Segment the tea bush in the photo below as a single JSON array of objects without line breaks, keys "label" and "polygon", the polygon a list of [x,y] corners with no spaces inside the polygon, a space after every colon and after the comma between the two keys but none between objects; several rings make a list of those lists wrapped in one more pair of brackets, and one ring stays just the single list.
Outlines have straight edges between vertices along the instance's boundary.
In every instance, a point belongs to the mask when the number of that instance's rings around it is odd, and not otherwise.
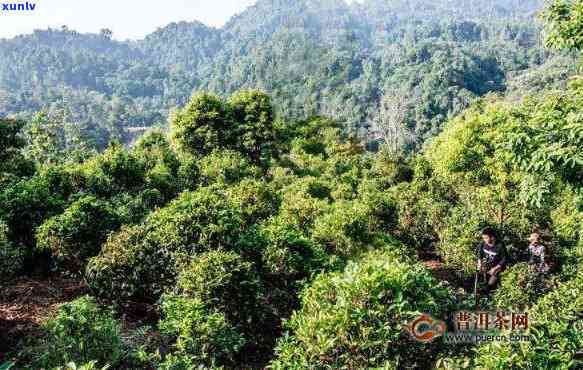
[{"label": "tea bush", "polygon": [[513,368],[558,369],[576,368],[575,358],[583,345],[583,332],[574,324],[580,319],[580,315],[583,310],[583,275],[580,270],[578,276],[574,279],[564,283],[540,299],[530,310],[529,332],[532,338],[530,342],[517,344],[501,343],[495,343],[481,346],[476,349],[476,357],[473,366],[478,369]]},{"label": "tea bush", "polygon": [[84,266],[86,260],[100,253],[101,244],[107,239],[108,234],[121,226],[120,219],[113,209],[106,203],[92,196],[86,196],[72,203],[63,214],[53,217],[40,226],[37,233],[37,249],[46,250],[58,257],[74,264],[78,267]]},{"label": "tea bush", "polygon": [[258,235],[258,241],[261,246],[261,252],[260,256],[262,272],[262,278],[266,287],[266,300],[270,309],[279,317],[288,317],[298,304],[298,292],[305,283],[313,276],[326,269],[331,268],[329,257],[325,252],[323,247],[304,235],[297,227],[277,217],[259,226]]},{"label": "tea bush", "polygon": [[[310,184],[314,182],[312,178],[305,178],[299,180],[284,188],[280,192],[282,201],[279,216],[287,222],[297,227],[305,233],[309,233],[313,227],[315,219],[326,212],[329,206],[329,199],[320,199],[316,197],[322,194],[320,191],[315,192],[313,196],[310,192]],[[322,190],[318,186],[317,190]]]},{"label": "tea bush", "polygon": [[[359,261],[350,263],[344,272],[323,274],[316,278],[302,294],[302,306],[285,325],[290,332],[280,340],[276,349],[276,356],[270,367],[276,369],[299,368],[369,368],[383,366],[390,362],[402,367],[412,366],[430,363],[431,351],[436,346],[421,344],[408,337],[402,330],[402,325],[407,321],[417,317],[420,312],[427,312],[439,317],[446,313],[451,302],[451,292],[432,278],[423,267],[400,261],[393,254],[381,251],[376,251],[368,254]],[[417,355],[422,352],[426,354],[421,357]]]},{"label": "tea bush", "polygon": [[145,185],[146,164],[131,152],[127,151],[119,144],[112,144],[107,150],[78,166],[71,169],[72,174],[78,179],[77,186],[79,189],[99,196],[111,196],[121,192],[133,191],[141,188]]},{"label": "tea bush", "polygon": [[47,219],[55,215],[62,213],[67,203],[67,189],[63,189],[53,171],[44,171],[27,180],[20,180],[2,191],[0,195],[0,219],[4,220],[10,231],[9,235],[12,242],[25,248],[27,254],[31,254],[35,244],[35,230]]},{"label": "tea bush", "polygon": [[211,251],[202,254],[193,259],[191,263],[180,272],[177,281],[177,293],[183,296],[195,299],[203,304],[209,309],[216,310],[223,313],[230,322],[247,332],[261,327],[262,310],[261,303],[264,294],[261,281],[252,263],[244,261],[239,255],[233,252]]},{"label": "tea bush", "polygon": [[374,226],[371,222],[370,215],[371,210],[359,201],[340,201],[332,204],[329,212],[318,217],[315,221],[313,233],[313,238],[316,242],[325,246],[327,252],[341,256],[347,257],[352,255],[362,249],[371,239],[371,234],[374,230]]},{"label": "tea bush", "polygon": [[109,310],[100,308],[94,298],[86,296],[61,306],[55,316],[47,321],[43,326],[44,334],[30,350],[32,359],[33,368],[52,368],[65,365],[71,362],[80,363],[87,363],[94,361],[100,366],[110,365],[115,366],[122,361],[124,353],[120,333],[120,324],[114,319],[113,314]]},{"label": "tea bush", "polygon": [[536,302],[542,292],[538,291],[534,274],[529,271],[529,266],[524,263],[520,263],[511,267],[501,275],[501,287],[494,292],[494,301],[497,307],[511,309],[526,309]]},{"label": "tea bush", "polygon": [[86,270],[85,277],[89,285],[97,295],[117,300],[130,298],[148,300],[154,300],[162,294],[166,288],[174,282],[176,274],[173,267],[174,261],[168,251],[161,249],[149,239],[146,227],[140,226],[125,226],[118,232],[112,235],[103,246],[100,255],[89,260]]},{"label": "tea bush", "polygon": [[446,226],[439,230],[439,241],[435,247],[444,261],[445,266],[458,272],[460,275],[468,277],[475,273],[477,262],[477,249],[480,239],[479,233],[482,228],[487,226],[487,222],[482,219],[474,213],[464,207],[455,207],[444,221]]},{"label": "tea bush", "polygon": [[201,155],[206,155],[213,151],[229,144],[232,139],[228,133],[229,122],[227,116],[227,110],[225,105],[220,98],[214,95],[205,93],[200,93],[193,96],[186,106],[177,112],[170,118],[172,130],[172,143],[180,152],[196,156]]},{"label": "tea bush", "polygon": [[262,252],[262,265],[266,273],[271,276],[277,276],[287,281],[294,280],[300,280],[306,278],[313,273],[317,273],[323,266],[326,261],[326,255],[321,246],[310,239],[305,237],[294,225],[287,223],[280,218],[274,218],[260,227],[260,233],[263,238],[265,246]]},{"label": "tea bush", "polygon": [[220,188],[202,188],[193,192],[185,192],[167,206],[151,214],[142,225],[126,228],[111,237],[103,247],[100,255],[90,261],[86,274],[89,285],[101,294],[114,298],[138,297],[148,299],[157,299],[166,288],[172,285],[178,272],[178,264],[182,261],[198,254],[217,249],[232,249],[237,247],[237,243],[245,227],[244,219],[238,210],[234,207],[225,193]]},{"label": "tea bush", "polygon": [[8,235],[9,230],[7,225],[3,222],[0,221],[0,270],[3,272],[0,276],[0,281],[8,280],[18,275],[22,270],[24,266],[24,250],[14,246],[10,241]]},{"label": "tea bush", "polygon": [[166,296],[162,304],[162,318],[160,322],[160,330],[163,335],[169,338],[173,343],[171,354],[167,355],[159,368],[166,369],[189,369],[201,367],[206,368],[214,368],[233,363],[234,357],[240,350],[245,343],[243,336],[230,324],[223,314],[218,311],[208,309],[207,305],[196,299],[183,297]]},{"label": "tea bush", "polygon": [[111,206],[119,217],[122,224],[137,224],[143,221],[147,215],[156,209],[164,206],[165,202],[164,196],[157,189],[146,189],[137,194],[122,193],[110,199],[109,202]]},{"label": "tea bush", "polygon": [[229,197],[229,201],[242,215],[247,225],[252,225],[268,218],[277,213],[280,203],[279,197],[277,195],[266,182],[252,179],[244,179],[240,183],[226,189],[227,196]]},{"label": "tea bush", "polygon": [[257,177],[261,174],[259,168],[249,163],[249,161],[238,152],[227,150],[222,151],[214,151],[208,155],[200,159],[199,165],[201,180],[203,184],[210,185],[215,183],[224,184],[232,184],[240,181],[245,178],[250,177],[252,178]]}]

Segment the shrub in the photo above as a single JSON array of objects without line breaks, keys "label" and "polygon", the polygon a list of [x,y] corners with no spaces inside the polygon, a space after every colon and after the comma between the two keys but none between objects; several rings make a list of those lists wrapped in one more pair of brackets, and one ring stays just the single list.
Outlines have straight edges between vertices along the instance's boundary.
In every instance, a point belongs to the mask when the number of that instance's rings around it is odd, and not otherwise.
[{"label": "shrub", "polygon": [[244,344],[244,338],[234,327],[230,325],[223,314],[213,310],[209,311],[205,304],[196,299],[182,297],[166,296],[162,304],[162,318],[160,322],[160,329],[162,334],[175,340],[173,353],[167,356],[161,365],[161,369],[191,369],[197,367],[215,367],[233,363],[233,357],[237,354]]},{"label": "shrub", "polygon": [[266,286],[266,300],[273,311],[280,317],[288,317],[297,306],[298,302],[297,294],[303,284],[310,278],[328,267],[328,257],[321,246],[305,236],[296,226],[287,223],[280,218],[274,218],[258,227],[259,240],[258,244],[262,245],[261,256],[262,275]]},{"label": "shrub", "polygon": [[[303,178],[280,190],[282,201],[279,216],[286,222],[296,226],[301,230],[306,233],[310,231],[316,218],[327,210],[329,206],[328,198],[320,199],[314,196],[310,192],[310,184],[314,182],[313,178]],[[323,194],[320,192],[315,192],[314,195]]]},{"label": "shrub", "polygon": [[181,190],[195,190],[200,182],[200,172],[198,160],[194,156],[184,155],[180,161],[180,166],[178,170],[178,180],[179,186]]},{"label": "shrub", "polygon": [[271,154],[273,144],[275,137],[275,131],[273,126],[274,116],[274,112],[270,97],[264,93],[256,90],[251,90],[247,91],[240,91],[231,96],[228,102],[234,131],[233,133],[237,149],[243,153],[253,164],[260,165],[262,161],[262,157]]},{"label": "shrub", "polygon": [[97,295],[116,300],[121,300],[130,298],[154,301],[175,281],[176,273],[172,256],[167,250],[160,248],[149,238],[147,228],[142,225],[137,226],[125,226],[118,232],[112,235],[103,246],[102,251],[98,256],[90,259],[86,269],[85,277],[88,284]]},{"label": "shrub", "polygon": [[[302,294],[302,308],[292,316],[286,326],[290,332],[279,341],[271,367],[276,369],[293,368],[367,368],[383,366],[391,362],[401,367],[411,367],[429,363],[434,345],[421,344],[409,338],[402,330],[402,325],[407,321],[417,317],[420,312],[426,312],[439,317],[446,312],[451,302],[450,291],[434,280],[423,267],[399,261],[392,255],[382,251],[368,253],[360,262],[350,263],[344,272],[323,274],[316,278]],[[418,353],[424,353],[423,358],[418,357]]]},{"label": "shrub", "polygon": [[138,158],[132,153],[126,150],[119,144],[113,144],[102,153],[85,162],[73,170],[81,183],[77,185],[83,190],[93,194],[105,196],[110,196],[120,192],[124,192],[133,191],[144,186],[145,182],[146,164]]},{"label": "shrub", "polygon": [[316,242],[325,246],[328,252],[342,256],[349,256],[357,252],[371,240],[371,232],[374,231],[374,227],[371,223],[370,216],[368,207],[357,201],[340,201],[335,203],[331,207],[330,212],[323,214],[316,219],[313,232],[313,238]]},{"label": "shrub", "polygon": [[0,209],[0,217],[4,219],[9,228],[12,242],[31,248],[35,246],[34,231],[45,219],[62,212],[66,204],[66,200],[63,195],[55,192],[51,185],[50,178],[41,173],[28,180],[23,180],[16,183],[4,190],[0,195],[0,203],[2,206]]},{"label": "shrub", "polygon": [[562,284],[557,288],[540,299],[529,311],[529,331],[532,341],[520,343],[494,343],[477,347],[473,367],[479,369],[531,368],[536,369],[566,369],[576,367],[575,359],[583,344],[583,332],[575,323],[580,319],[580,315],[583,310],[583,275],[580,270],[576,278]]},{"label": "shrub", "polygon": [[9,241],[8,234],[9,231],[7,226],[4,222],[0,222],[0,270],[3,272],[0,276],[0,281],[8,280],[14,277],[19,273],[20,273],[24,266],[24,254],[22,250],[16,247]]},{"label": "shrub", "polygon": [[176,173],[180,165],[180,163],[176,155],[171,148],[170,144],[163,132],[155,130],[143,135],[137,142],[132,149],[133,154],[144,162],[146,170],[150,170],[160,164],[165,165],[172,173]]},{"label": "shrub", "polygon": [[389,192],[397,202],[397,209],[398,219],[396,232],[399,237],[408,244],[421,248],[426,247],[438,239],[438,230],[442,227],[443,221],[452,205],[452,200],[446,188],[440,181],[421,179],[410,184],[406,183],[397,185],[389,190]]},{"label": "shrub", "polygon": [[101,255],[91,260],[87,270],[87,279],[89,284],[101,294],[117,298],[139,297],[143,299],[157,299],[164,290],[174,283],[177,273],[177,263],[183,260],[211,250],[236,248],[237,242],[245,230],[245,222],[238,210],[232,206],[224,192],[217,188],[202,188],[193,192],[185,192],[167,206],[150,214],[143,225],[125,228],[119,233],[112,236],[104,246]]},{"label": "shrub", "polygon": [[83,363],[95,361],[101,366],[108,365],[115,366],[120,362],[123,356],[122,344],[120,336],[120,325],[113,317],[112,312],[100,308],[93,298],[86,296],[61,306],[56,315],[43,326],[45,333],[39,340],[38,344],[31,349],[34,368],[51,368],[61,366],[70,362]]},{"label": "shrub", "polygon": [[367,181],[363,181],[360,185],[358,190],[359,196],[357,201],[363,203],[368,210],[371,230],[395,234],[398,224],[398,204],[393,194],[381,190],[376,187],[373,182]]},{"label": "shrub", "polygon": [[179,190],[179,186],[176,173],[167,165],[163,163],[158,163],[146,173],[145,178],[146,183],[149,188],[158,190],[164,197],[164,199],[169,200],[175,197]]},{"label": "shrub", "polygon": [[529,270],[529,266],[524,263],[520,263],[511,267],[501,275],[501,287],[495,291],[494,300],[497,307],[511,309],[524,309],[533,305],[542,293],[536,285],[535,276]]},{"label": "shrub", "polygon": [[239,211],[244,218],[247,225],[251,225],[268,218],[276,213],[279,207],[279,200],[277,196],[265,182],[251,179],[245,179],[238,184],[228,188],[226,192],[229,198],[229,202]]},{"label": "shrub", "polygon": [[375,157],[369,176],[373,178],[383,190],[387,189],[399,183],[412,181],[414,176],[414,171],[404,158],[395,154],[388,147],[383,146]]},{"label": "shrub", "polygon": [[238,208],[234,207],[225,191],[217,187],[201,188],[192,192],[185,192],[167,206],[151,214],[146,221],[149,237],[159,248],[167,250],[169,253],[180,252],[192,255],[198,253],[220,248],[231,248],[235,245],[238,238],[245,228],[245,221]]},{"label": "shrub", "polygon": [[238,182],[247,177],[258,177],[260,173],[259,169],[248,162],[240,153],[227,150],[221,151],[214,151],[210,154],[204,157],[199,162],[200,174],[203,183],[208,185],[213,183],[226,184],[232,184]]},{"label": "shrub", "polygon": [[452,210],[450,215],[444,221],[445,226],[439,232],[439,241],[437,245],[438,252],[443,260],[446,267],[455,270],[461,275],[466,277],[471,275],[475,272],[477,262],[476,251],[479,244],[480,230],[488,224],[476,216],[473,212],[462,207],[458,206]]},{"label": "shrub", "polygon": [[37,231],[37,249],[46,250],[65,260],[73,262],[78,266],[84,266],[85,260],[98,254],[102,243],[106,240],[109,233],[119,228],[120,224],[119,218],[107,203],[103,202],[92,196],[86,196],[71,204],[62,215],[56,216],[48,220]]},{"label": "shrub", "polygon": [[259,277],[255,271],[252,263],[244,261],[239,255],[233,252],[211,251],[196,257],[180,274],[177,281],[177,292],[183,296],[193,298],[202,303],[209,309],[215,309],[224,313],[227,319],[244,330],[251,328],[258,328],[262,326],[261,317],[261,309],[260,304],[263,294],[263,289]]},{"label": "shrub", "polygon": [[265,246],[262,253],[262,264],[267,274],[282,277],[287,281],[300,280],[305,278],[321,269],[325,263],[326,255],[319,245],[304,236],[294,225],[287,223],[280,218],[275,218],[261,226],[259,231],[264,240]]},{"label": "shrub", "polygon": [[570,191],[566,189],[557,195],[557,204],[551,212],[551,216],[555,233],[557,237],[559,237],[563,243],[568,244],[576,243],[579,239],[583,237],[583,193],[579,194],[573,191]]},{"label": "shrub", "polygon": [[194,95],[188,104],[171,118],[172,138],[174,145],[182,152],[186,154],[199,155],[204,155],[208,154],[214,150],[219,149],[227,145],[230,141],[229,123],[225,105],[221,99],[213,95],[205,93]]},{"label": "shrub", "polygon": [[111,206],[120,219],[122,224],[136,224],[142,222],[146,216],[154,210],[163,206],[165,200],[162,194],[157,189],[147,189],[137,194],[122,193],[110,199]]}]

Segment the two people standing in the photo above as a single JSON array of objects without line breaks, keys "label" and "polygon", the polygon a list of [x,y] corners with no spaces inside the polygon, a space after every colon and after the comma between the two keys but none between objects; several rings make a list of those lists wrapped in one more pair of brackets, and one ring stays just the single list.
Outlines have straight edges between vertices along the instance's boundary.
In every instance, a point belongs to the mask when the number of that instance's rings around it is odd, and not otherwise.
[{"label": "two people standing", "polygon": [[[498,238],[496,231],[492,228],[488,227],[481,231],[482,241],[479,245],[477,250],[478,258],[477,268],[479,273],[484,275],[486,283],[486,294],[488,294],[498,287],[500,280],[500,275],[508,265],[509,261],[508,251],[504,245]],[[534,231],[529,238],[529,247],[528,247],[530,271],[541,277],[549,271],[549,266],[546,260],[546,249],[542,243],[540,231]]]}]

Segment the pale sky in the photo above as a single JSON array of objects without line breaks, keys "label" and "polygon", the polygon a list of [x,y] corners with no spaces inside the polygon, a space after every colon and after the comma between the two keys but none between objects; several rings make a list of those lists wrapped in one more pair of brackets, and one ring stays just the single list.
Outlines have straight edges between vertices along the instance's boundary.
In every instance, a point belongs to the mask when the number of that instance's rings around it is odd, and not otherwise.
[{"label": "pale sky", "polygon": [[[97,32],[104,27],[112,30],[116,39],[140,39],[158,28],[172,22],[198,20],[210,26],[220,27],[232,16],[241,12],[247,7],[254,4],[257,0],[28,0],[29,4],[36,3],[35,11],[0,11],[0,38],[8,37],[31,32],[35,29],[58,28],[63,25],[82,33],[91,32]],[[26,0],[0,0],[0,4],[7,3],[19,3],[26,4]]]}]

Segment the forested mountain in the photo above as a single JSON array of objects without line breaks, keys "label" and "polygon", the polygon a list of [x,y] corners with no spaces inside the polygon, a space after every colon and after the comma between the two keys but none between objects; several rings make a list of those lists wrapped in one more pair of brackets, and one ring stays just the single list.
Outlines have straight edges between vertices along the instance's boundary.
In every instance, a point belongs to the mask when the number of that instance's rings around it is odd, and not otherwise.
[{"label": "forested mountain", "polygon": [[[30,114],[48,104],[48,109],[27,120],[0,117],[0,369],[186,369],[561,369],[583,369],[583,75],[570,51],[583,56],[583,1],[554,1],[543,13],[545,46],[566,51],[554,56],[538,47],[538,31],[519,9],[520,3],[493,2],[498,6],[458,13],[458,5],[438,2],[431,11],[440,22],[420,20],[401,9],[409,3],[393,3],[403,19],[377,32],[381,3],[262,1],[220,30],[185,23],[172,25],[137,43],[114,42],[106,29],[99,35],[79,35],[69,30],[45,31],[3,42],[3,84],[11,86],[2,98]],[[167,130],[150,129],[129,146],[113,141],[102,151],[91,150],[88,136],[104,146],[113,135],[123,139],[128,127],[163,122],[173,106]],[[351,135],[375,115],[388,141],[375,151],[367,150],[367,138]],[[394,150],[415,145],[439,130],[417,152],[405,153]],[[319,116],[299,120],[293,117],[326,112],[345,121]],[[188,98],[187,90],[212,87],[222,95],[200,91]],[[258,85],[273,95],[254,89],[229,90]]]},{"label": "forested mountain", "polygon": [[33,34],[0,41],[0,116],[13,115],[27,118],[41,110],[61,126],[73,126],[92,145],[102,149],[111,139],[129,140],[128,129],[164,125],[173,107],[185,104],[195,90],[206,90],[226,96],[240,89],[257,88],[268,92],[273,98],[280,117],[297,119],[319,114],[334,117],[345,124],[346,129],[362,136],[385,137],[396,145],[413,147],[438,132],[447,117],[462,110],[475,98],[491,92],[504,93],[515,77],[554,58],[540,46],[539,27],[533,19],[542,2],[533,0],[453,1],[396,1],[370,0],[348,4],[341,0],[259,0],[256,4],[233,18],[221,29],[210,28],[198,22],[170,24],[139,41],[121,42],[113,40],[109,29],[98,34],[81,34],[68,29],[37,31]]}]

